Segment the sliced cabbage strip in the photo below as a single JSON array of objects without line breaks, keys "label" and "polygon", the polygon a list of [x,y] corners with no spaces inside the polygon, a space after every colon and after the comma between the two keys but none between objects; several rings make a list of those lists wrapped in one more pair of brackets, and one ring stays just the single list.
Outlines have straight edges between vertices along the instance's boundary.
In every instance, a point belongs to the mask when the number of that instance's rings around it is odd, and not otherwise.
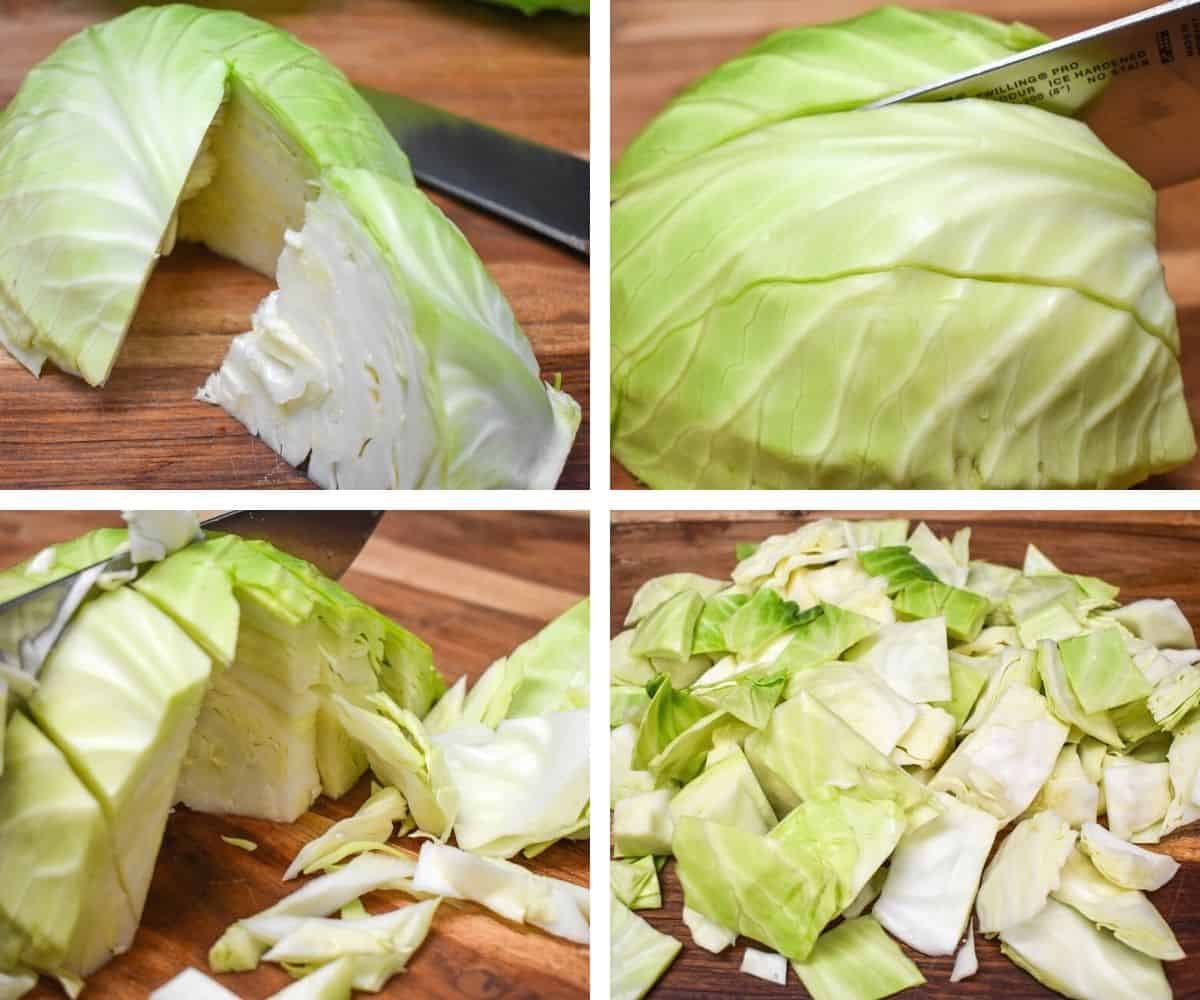
[{"label": "sliced cabbage strip", "polygon": [[497,859],[480,857],[447,845],[430,842],[422,845],[412,883],[414,891],[475,902],[516,923],[525,923],[576,943],[587,944],[589,939],[590,907],[588,889],[559,879],[534,874],[515,864]]}]

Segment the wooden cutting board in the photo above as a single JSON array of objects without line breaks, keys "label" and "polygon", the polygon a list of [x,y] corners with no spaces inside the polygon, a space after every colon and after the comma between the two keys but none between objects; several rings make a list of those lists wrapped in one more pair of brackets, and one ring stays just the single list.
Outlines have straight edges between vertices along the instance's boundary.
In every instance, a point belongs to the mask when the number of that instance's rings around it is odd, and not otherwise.
[{"label": "wooden cutting board", "polygon": [[[218,367],[233,336],[246,330],[254,307],[274,287],[271,281],[196,246],[182,246],[157,266],[108,385],[99,391],[48,366],[39,382],[0,349],[0,488],[312,488],[312,484],[222,410],[191,398],[209,373]],[[409,96],[584,157],[588,155],[588,19],[553,14],[534,18],[467,0],[263,0],[226,4],[266,18],[320,50],[355,82]],[[563,386],[584,407],[584,420],[559,485],[585,489],[588,483],[588,266],[583,258],[440,196],[433,197],[466,235],[510,301],[547,378],[562,372]],[[0,106],[9,101],[30,68],[76,31],[136,4],[86,0],[0,0]]]},{"label": "wooden cutting board", "polygon": [[[1193,624],[1200,628],[1200,582],[1194,569],[1200,557],[1200,514],[1155,512],[913,513],[623,513],[612,515],[612,635],[619,631],[635,590],[646,579],[669,572],[690,571],[726,579],[735,565],[734,544],[740,541],[760,541],[769,535],[793,530],[803,521],[819,517],[909,517],[914,525],[923,518],[939,536],[972,525],[971,556],[1020,566],[1027,543],[1033,542],[1064,570],[1098,576],[1121,587],[1122,602],[1144,597],[1174,597]],[[746,939],[717,956],[695,946],[681,919],[682,892],[671,861],[662,877],[664,909],[639,911],[654,926],[685,943],[681,955],[650,996],[654,1000],[738,997],[754,998],[807,996],[791,971],[786,988],[738,972]],[[1150,896],[1171,926],[1188,957],[1166,967],[1176,998],[1200,996],[1200,824],[1166,838],[1162,846],[1184,866],[1168,885]],[[1004,997],[1008,1000],[1056,996],[1003,957],[997,944],[976,936],[980,973],[956,985],[948,982],[954,958],[928,958],[906,948],[929,982],[902,995],[906,997]]]},{"label": "wooden cutting board", "polygon": [[[850,17],[880,5],[876,0],[749,0],[612,0],[612,102],[611,153],[614,160],[653,115],[688,83],[726,61],[772,31],[808,23],[819,23]],[[1183,376],[1193,424],[1200,428],[1200,209],[1200,181],[1166,190],[1160,194],[1159,249],[1165,266],[1168,287],[1177,305],[1182,345]],[[1004,20],[1022,20],[1057,38],[1151,5],[1148,0],[924,0],[914,6],[958,8]],[[1200,457],[1188,465],[1144,484],[1156,488],[1195,488],[1200,485]],[[615,460],[610,464],[613,488],[640,488],[639,482]]]},{"label": "wooden cutting board", "polygon": [[[342,582],[347,588],[427,640],[448,683],[465,674],[471,679],[588,593],[588,531],[586,515],[493,512],[445,513],[389,513]],[[140,928],[131,950],[90,977],[84,999],[140,1000],[189,964],[207,972],[206,951],[232,921],[262,910],[298,887],[300,882],[282,883],[281,874],[302,846],[360,806],[369,788],[367,779],[336,803],[323,798],[294,825],[203,815],[181,808],[171,816]],[[588,948],[504,922],[472,904],[442,904],[428,938],[403,975],[393,979],[381,996],[506,1000],[587,997]],[[115,513],[0,512],[0,567],[9,566],[48,545],[102,524],[120,524]],[[558,844],[527,865],[534,871],[587,885],[588,848],[583,841]],[[269,996],[290,981],[278,967],[265,965],[253,973],[217,977],[245,1000]],[[379,893],[369,907],[377,912],[408,899],[399,893]],[[224,843],[221,835],[250,839],[260,845],[253,854]],[[33,998],[61,997],[57,988],[44,983]],[[420,840],[407,839],[400,846],[419,851]]]}]

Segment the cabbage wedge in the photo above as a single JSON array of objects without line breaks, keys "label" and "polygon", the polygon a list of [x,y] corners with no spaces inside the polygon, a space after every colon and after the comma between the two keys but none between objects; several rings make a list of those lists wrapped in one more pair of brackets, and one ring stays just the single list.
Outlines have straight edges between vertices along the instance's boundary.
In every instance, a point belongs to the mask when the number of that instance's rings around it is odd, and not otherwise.
[{"label": "cabbage wedge", "polygon": [[0,118],[0,343],[36,375],[46,361],[101,386],[110,375],[154,262],[180,239],[196,241],[279,281],[199,395],[226,410],[293,465],[308,461],[308,475],[325,488],[547,488],[556,483],[581,417],[575,400],[540,380],[536,360],[505,299],[459,231],[415,186],[407,160],[378,117],[338,70],[290,35],[239,13],[174,5],[140,8],[70,38],[33,70]]}]

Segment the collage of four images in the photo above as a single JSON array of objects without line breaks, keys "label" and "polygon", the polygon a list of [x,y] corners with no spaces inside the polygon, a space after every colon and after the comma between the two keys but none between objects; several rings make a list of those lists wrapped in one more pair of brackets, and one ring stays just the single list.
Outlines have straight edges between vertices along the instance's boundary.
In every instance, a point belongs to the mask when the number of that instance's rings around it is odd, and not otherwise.
[{"label": "collage of four images", "polygon": [[883,7],[873,0],[336,0],[0,0],[0,1000],[344,1000],[364,996],[483,1000],[973,997],[1163,1000],[1200,996],[1200,462],[1200,200],[1200,0],[935,0]]}]

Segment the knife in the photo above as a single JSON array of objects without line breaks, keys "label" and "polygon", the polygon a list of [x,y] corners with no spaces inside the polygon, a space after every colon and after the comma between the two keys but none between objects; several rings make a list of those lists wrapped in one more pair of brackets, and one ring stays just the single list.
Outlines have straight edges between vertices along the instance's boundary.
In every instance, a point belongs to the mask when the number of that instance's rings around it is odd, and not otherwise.
[{"label": "knife", "polygon": [[[133,566],[127,550],[0,604],[0,680],[8,679],[18,697],[28,693],[53,646],[77,610],[104,574],[128,572]],[[206,532],[234,533],[244,538],[266,540],[282,550],[312,563],[328,577],[338,578],[345,572],[368,540],[383,514],[378,511],[356,511],[267,510],[230,512],[205,520],[201,526]],[[26,691],[16,690],[23,680]]]},{"label": "knife", "polygon": [[1200,177],[1200,0],[1174,0],[930,84],[920,86],[863,106],[863,111],[908,101],[937,101],[974,97],[1038,106],[1051,111],[1071,113],[1085,121],[1106,145],[1158,189]]},{"label": "knife", "polygon": [[360,86],[357,91],[370,103],[410,160],[415,176],[431,187],[533,231],[586,255],[589,251],[590,189],[588,161],[564,152],[555,150],[405,97]]}]

